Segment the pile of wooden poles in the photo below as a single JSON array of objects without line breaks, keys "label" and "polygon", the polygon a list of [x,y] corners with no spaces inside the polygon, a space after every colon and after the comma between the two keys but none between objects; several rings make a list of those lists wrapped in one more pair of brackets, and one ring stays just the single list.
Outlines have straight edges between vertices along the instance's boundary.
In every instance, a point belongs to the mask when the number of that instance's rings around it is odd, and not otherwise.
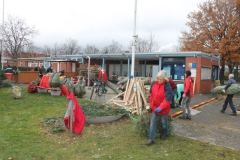
[{"label": "pile of wooden poles", "polygon": [[[107,103],[113,103],[120,106],[128,108],[131,113],[133,114],[135,113],[139,115],[142,113],[143,109],[147,109],[149,108],[149,104],[147,103],[147,99],[148,97],[146,93],[149,89],[144,88],[144,81],[137,78],[132,78],[134,79],[129,79],[126,86],[126,90],[109,100]],[[122,100],[117,99],[120,97],[124,97],[123,98]]]}]

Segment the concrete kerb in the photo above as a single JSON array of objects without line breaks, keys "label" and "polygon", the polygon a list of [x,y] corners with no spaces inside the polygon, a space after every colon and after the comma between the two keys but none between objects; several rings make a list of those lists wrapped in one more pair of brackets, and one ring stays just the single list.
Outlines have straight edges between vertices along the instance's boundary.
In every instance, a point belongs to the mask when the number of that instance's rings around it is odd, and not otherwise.
[{"label": "concrete kerb", "polygon": [[[212,102],[212,101],[216,100],[216,98],[212,98],[212,99],[202,102],[193,106],[191,106],[191,109],[194,109],[199,107],[205,104]],[[181,114],[182,114],[183,111],[179,111],[170,115],[171,117],[172,118],[177,116]]]}]

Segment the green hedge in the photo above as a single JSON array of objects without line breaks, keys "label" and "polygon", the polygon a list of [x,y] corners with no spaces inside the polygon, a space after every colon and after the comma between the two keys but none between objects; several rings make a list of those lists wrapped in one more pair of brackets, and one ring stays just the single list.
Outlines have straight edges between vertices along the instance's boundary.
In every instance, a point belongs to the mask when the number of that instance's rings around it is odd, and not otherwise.
[{"label": "green hedge", "polygon": [[2,82],[5,78],[4,74],[4,70],[0,70],[0,86]]}]

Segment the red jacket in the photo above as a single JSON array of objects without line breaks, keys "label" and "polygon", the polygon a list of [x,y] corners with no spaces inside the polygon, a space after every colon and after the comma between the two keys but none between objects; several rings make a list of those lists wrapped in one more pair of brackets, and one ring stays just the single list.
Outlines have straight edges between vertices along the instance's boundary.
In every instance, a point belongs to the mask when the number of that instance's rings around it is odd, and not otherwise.
[{"label": "red jacket", "polygon": [[176,83],[170,78],[168,78],[169,80],[169,82],[171,86],[172,90],[176,89],[177,87]]},{"label": "red jacket", "polygon": [[[170,84],[166,82],[159,84],[156,80],[151,89],[152,91],[150,97],[150,102],[151,110],[157,114],[158,115],[167,115],[169,114],[171,101],[172,95],[172,90]],[[157,108],[159,107],[163,110],[159,113],[156,113],[156,108]]]},{"label": "red jacket", "polygon": [[106,71],[100,70],[98,72],[98,79],[102,79],[106,84],[108,78],[107,75]]},{"label": "red jacket", "polygon": [[184,86],[184,94],[185,94],[191,98],[194,96],[193,91],[193,80],[191,76],[189,76],[185,79]]}]

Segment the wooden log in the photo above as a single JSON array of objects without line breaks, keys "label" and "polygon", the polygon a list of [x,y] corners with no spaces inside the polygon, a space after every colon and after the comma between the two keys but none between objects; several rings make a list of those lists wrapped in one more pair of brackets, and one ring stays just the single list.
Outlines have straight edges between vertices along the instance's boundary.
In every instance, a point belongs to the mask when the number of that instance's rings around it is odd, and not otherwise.
[{"label": "wooden log", "polygon": [[124,103],[126,103],[126,101],[120,100],[113,100],[113,102]]},{"label": "wooden log", "polygon": [[137,109],[137,114],[139,115],[140,114],[139,111],[138,101],[136,92],[133,94],[135,94],[134,97],[134,104]]},{"label": "wooden log", "polygon": [[123,95],[124,94],[126,93],[124,92],[121,93],[109,100],[108,99],[108,103],[109,101],[113,101],[114,99],[119,97]]},{"label": "wooden log", "polygon": [[138,87],[139,89],[139,91],[142,97],[145,107],[147,106],[147,101],[145,96],[142,91],[140,87]]},{"label": "wooden log", "polygon": [[126,103],[127,103],[131,101],[133,101],[134,95],[133,91],[131,94],[130,92],[130,97],[129,97],[127,101],[126,99]]},{"label": "wooden log", "polygon": [[130,106],[126,106],[115,102],[114,104],[125,108],[130,109],[128,107]]},{"label": "wooden log", "polygon": [[134,86],[135,79],[133,79],[135,78],[131,79],[128,89],[124,92],[126,92],[126,94],[124,98],[124,100],[128,100],[130,94],[133,89],[133,84]]},{"label": "wooden log", "polygon": [[[137,95],[137,99],[138,105],[139,109],[138,107],[139,114],[141,114],[142,108],[142,99],[140,95],[140,93],[141,87],[138,88],[138,87],[137,87],[137,92],[136,91]],[[140,85],[139,84],[139,82],[137,82],[137,86],[138,86]]]},{"label": "wooden log", "polygon": [[[126,89],[125,91],[129,90],[128,89],[129,83],[130,83],[130,79],[128,79]],[[127,92],[125,92],[124,96],[124,101],[125,99]]]}]

